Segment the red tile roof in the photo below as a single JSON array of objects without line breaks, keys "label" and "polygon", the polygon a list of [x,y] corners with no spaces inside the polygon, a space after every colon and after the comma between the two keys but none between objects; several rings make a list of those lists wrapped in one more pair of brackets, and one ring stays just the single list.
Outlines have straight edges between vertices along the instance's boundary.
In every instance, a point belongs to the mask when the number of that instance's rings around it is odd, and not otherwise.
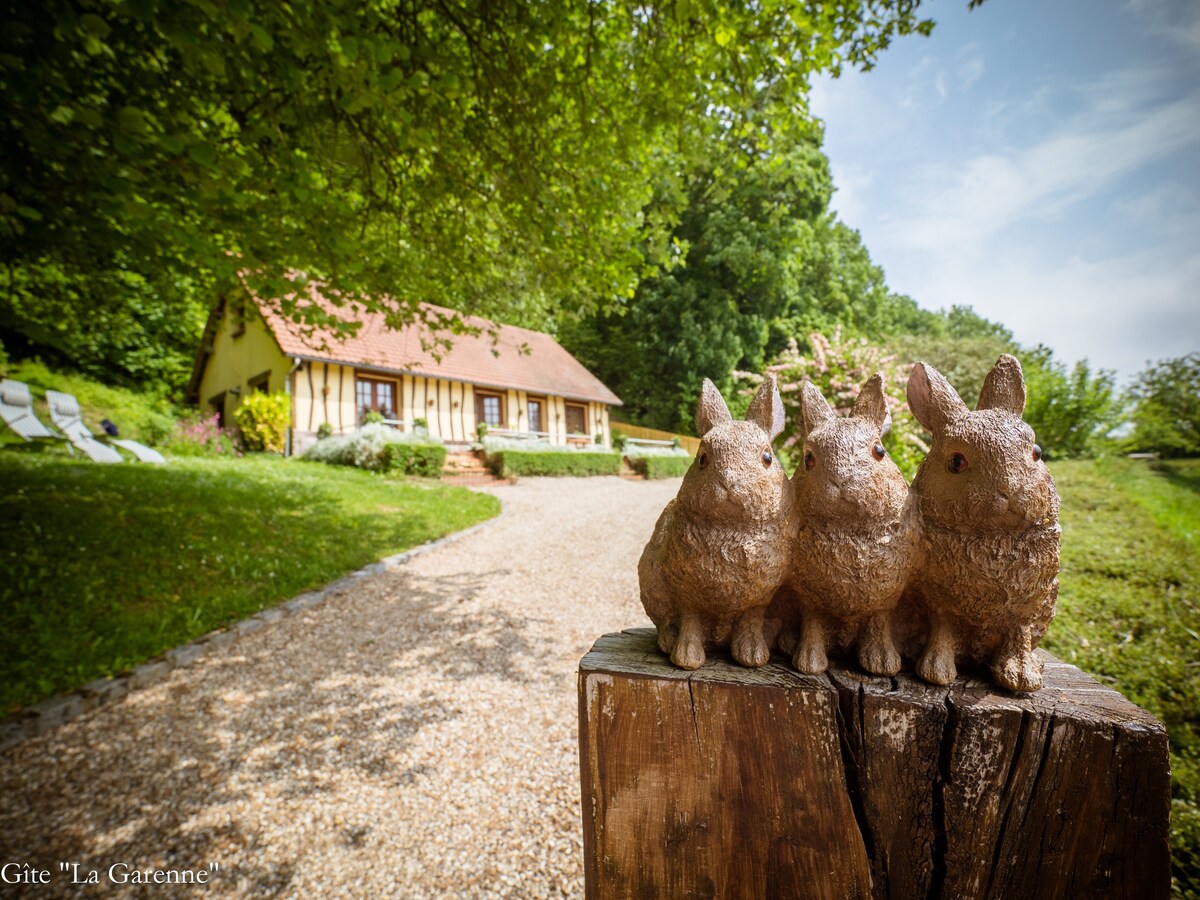
[{"label": "red tile roof", "polygon": [[[443,334],[452,342],[449,348],[432,345],[436,334],[423,322],[396,329],[389,328],[382,313],[355,309],[353,313],[342,312],[343,317],[352,315],[363,323],[355,335],[344,338],[303,326],[280,314],[271,304],[260,304],[265,322],[286,355],[393,372],[427,376],[498,388],[510,388],[620,406],[622,401],[548,334],[462,314],[461,318],[467,326],[480,329],[480,334]],[[315,292],[312,299],[331,312],[335,307]],[[452,311],[426,304],[425,309],[435,314],[452,315]]]}]

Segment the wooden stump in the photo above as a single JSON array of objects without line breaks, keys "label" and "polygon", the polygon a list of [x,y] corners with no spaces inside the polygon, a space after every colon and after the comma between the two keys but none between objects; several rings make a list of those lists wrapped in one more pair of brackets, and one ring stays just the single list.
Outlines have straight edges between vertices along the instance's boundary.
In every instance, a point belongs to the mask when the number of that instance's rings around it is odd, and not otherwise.
[{"label": "wooden stump", "polygon": [[1170,781],[1166,732],[1160,723],[1117,693],[1044,652],[1045,688],[1032,695],[1016,695],[970,679],[942,689],[903,674],[894,679],[870,677],[835,665],[826,677],[801,676],[778,658],[762,669],[748,670],[718,657],[692,673],[676,669],[657,648],[652,628],[605,635],[582,660],[579,668],[580,742],[587,896],[592,898],[759,897],[1109,897],[1166,898],[1170,887],[1168,829]]}]

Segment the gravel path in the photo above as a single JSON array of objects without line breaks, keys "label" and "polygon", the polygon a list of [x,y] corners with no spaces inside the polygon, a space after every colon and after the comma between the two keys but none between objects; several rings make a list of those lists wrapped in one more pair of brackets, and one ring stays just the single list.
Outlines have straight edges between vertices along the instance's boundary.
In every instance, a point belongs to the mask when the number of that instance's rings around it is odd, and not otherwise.
[{"label": "gravel path", "polygon": [[[319,607],[253,633],[155,686],[0,754],[0,863],[27,863],[50,872],[48,887],[0,885],[0,895],[77,896],[59,861],[79,863],[78,878],[98,869],[101,884],[84,895],[377,897],[476,896],[551,897],[582,895],[582,854],[578,786],[576,665],[598,635],[647,622],[637,597],[636,561],[659,513],[679,483],[591,479],[531,479],[495,489],[507,511],[494,525],[365,580]],[[195,870],[218,865],[205,888],[111,886],[106,870]]]}]

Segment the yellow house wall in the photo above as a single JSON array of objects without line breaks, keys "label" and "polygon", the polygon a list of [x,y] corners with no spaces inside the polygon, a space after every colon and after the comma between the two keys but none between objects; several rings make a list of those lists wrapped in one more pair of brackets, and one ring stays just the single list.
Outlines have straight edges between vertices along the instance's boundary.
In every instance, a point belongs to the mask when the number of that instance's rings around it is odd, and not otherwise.
[{"label": "yellow house wall", "polygon": [[[206,363],[200,385],[198,399],[201,409],[216,412],[215,398],[224,393],[223,417],[226,424],[231,423],[233,410],[240,404],[240,397],[250,393],[249,380],[269,371],[268,390],[273,392],[285,389],[291,364],[258,316],[249,310],[246,316],[244,332],[234,337],[237,318],[228,303],[223,310],[213,341],[213,348]],[[241,396],[230,393],[235,387],[240,389]]]},{"label": "yellow house wall", "polygon": [[356,428],[355,403],[355,373],[353,368],[333,363],[315,362],[303,362],[293,375],[293,422],[298,431],[316,432],[322,423],[329,422],[335,434],[348,433]]}]

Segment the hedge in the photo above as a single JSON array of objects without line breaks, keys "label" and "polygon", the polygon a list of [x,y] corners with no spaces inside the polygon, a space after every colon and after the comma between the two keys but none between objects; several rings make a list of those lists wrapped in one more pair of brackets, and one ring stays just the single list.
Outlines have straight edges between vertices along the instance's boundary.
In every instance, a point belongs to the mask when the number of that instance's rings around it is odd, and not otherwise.
[{"label": "hedge", "polygon": [[488,455],[488,465],[497,476],[505,478],[520,475],[577,476],[620,475],[621,456],[613,452],[567,451],[525,451],[505,449]]},{"label": "hedge", "polygon": [[692,461],[692,456],[664,455],[629,456],[627,459],[631,468],[648,479],[659,479],[677,477],[681,477],[687,473]]},{"label": "hedge", "polygon": [[332,464],[353,466],[377,472],[393,472],[439,478],[446,458],[446,447],[427,436],[400,433],[384,425],[374,424],[365,426],[349,435],[320,439],[304,453],[306,459]]},{"label": "hedge", "polygon": [[388,443],[384,448],[381,454],[384,471],[427,477],[440,477],[444,466],[447,454],[445,446],[437,444],[399,443]]}]

